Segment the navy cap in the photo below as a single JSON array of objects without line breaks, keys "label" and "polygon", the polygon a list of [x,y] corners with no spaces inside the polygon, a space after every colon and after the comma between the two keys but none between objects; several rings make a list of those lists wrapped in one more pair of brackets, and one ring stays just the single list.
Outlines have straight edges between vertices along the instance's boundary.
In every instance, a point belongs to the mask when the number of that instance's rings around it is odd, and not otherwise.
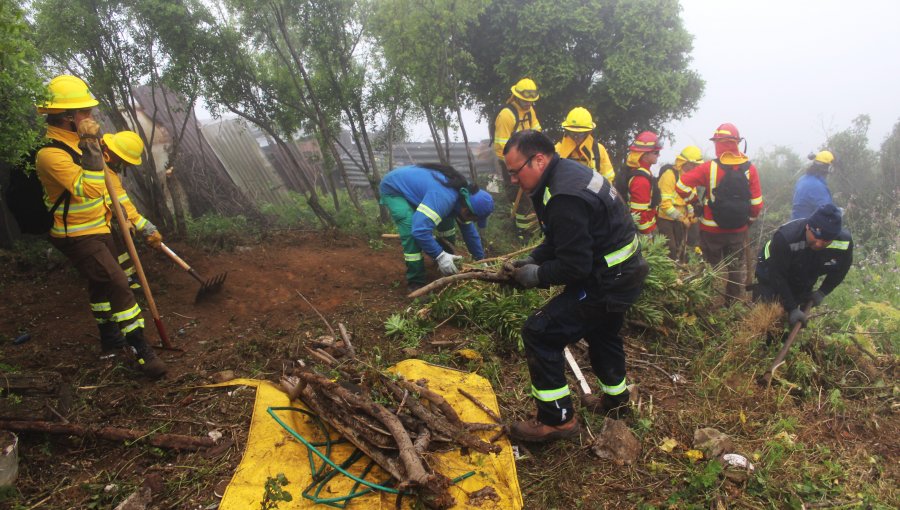
[{"label": "navy cap", "polygon": [[807,224],[815,237],[824,240],[833,240],[840,234],[842,226],[842,219],[840,210],[832,204],[826,204],[819,207],[807,220]]}]

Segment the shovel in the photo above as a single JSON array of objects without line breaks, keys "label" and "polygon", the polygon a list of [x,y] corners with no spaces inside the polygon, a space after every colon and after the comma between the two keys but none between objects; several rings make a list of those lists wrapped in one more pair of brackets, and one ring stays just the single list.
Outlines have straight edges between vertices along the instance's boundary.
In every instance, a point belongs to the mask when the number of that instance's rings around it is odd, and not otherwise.
[{"label": "shovel", "polygon": [[195,303],[199,302],[205,297],[212,294],[218,293],[221,289],[227,276],[227,272],[221,273],[208,280],[203,278],[189,265],[167,246],[163,243],[160,243],[160,249],[168,256],[186,271],[195,279],[202,284],[195,297]]}]

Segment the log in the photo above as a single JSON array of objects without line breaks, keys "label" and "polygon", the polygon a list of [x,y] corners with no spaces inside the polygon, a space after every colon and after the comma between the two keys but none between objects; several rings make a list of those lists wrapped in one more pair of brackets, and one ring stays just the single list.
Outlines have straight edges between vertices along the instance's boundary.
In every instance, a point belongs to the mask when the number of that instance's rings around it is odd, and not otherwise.
[{"label": "log", "polygon": [[409,435],[400,423],[399,419],[382,406],[357,394],[352,393],[345,388],[316,373],[310,372],[302,372],[297,374],[308,383],[301,396],[307,396],[311,389],[311,385],[315,385],[326,394],[333,396],[339,396],[343,400],[355,407],[365,412],[382,423],[393,436],[398,445],[400,457],[406,469],[406,476],[398,477],[402,480],[407,480],[417,483],[423,482],[428,476],[419,458],[414,455],[415,450]]},{"label": "log", "polygon": [[[501,447],[482,441],[467,431],[460,420],[461,426],[453,426],[446,418],[435,413],[425,407],[417,398],[407,399],[406,405],[412,414],[426,423],[432,431],[446,437],[462,446],[473,449],[482,453],[500,453]],[[397,398],[401,398],[405,387],[385,377],[383,382]],[[438,440],[437,436],[434,440]]]},{"label": "log", "polygon": [[481,270],[475,269],[462,272],[452,275],[440,278],[408,294],[408,298],[417,298],[445,287],[455,282],[469,280],[478,280],[497,283],[508,282],[512,280],[511,274],[504,270],[497,271]]},{"label": "log", "polygon": [[215,446],[216,442],[208,437],[198,437],[174,434],[152,434],[148,432],[114,427],[98,427],[74,424],[64,424],[41,421],[28,421],[0,420],[0,429],[16,432],[39,432],[101,439],[120,442],[124,441],[143,442],[159,448],[188,451],[196,451]]}]

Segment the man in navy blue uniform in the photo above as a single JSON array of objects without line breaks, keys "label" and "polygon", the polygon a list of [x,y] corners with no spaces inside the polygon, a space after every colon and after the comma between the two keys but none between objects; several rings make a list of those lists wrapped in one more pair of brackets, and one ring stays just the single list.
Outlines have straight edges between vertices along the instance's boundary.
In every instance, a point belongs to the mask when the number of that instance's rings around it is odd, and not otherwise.
[{"label": "man in navy blue uniform", "polygon": [[[853,243],[850,233],[842,227],[841,213],[832,203],[821,206],[808,218],[801,218],[782,225],[760,251],[755,275],[757,280],[754,290],[754,299],[772,302],[780,302],[788,316],[791,327],[800,322],[806,325],[807,317],[801,306],[808,302],[817,307],[843,280],[852,265]],[[826,276],[818,289],[812,290],[821,276]]]},{"label": "man in navy blue uniform", "polygon": [[565,374],[564,347],[583,338],[588,342],[590,360],[603,392],[603,398],[583,399],[582,403],[592,410],[618,416],[628,409],[629,392],[626,384],[625,355],[620,331],[628,308],[639,298],[649,267],[641,255],[634,224],[628,209],[611,184],[598,173],[572,160],[560,159],[551,140],[540,132],[525,130],[514,134],[503,149],[510,180],[530,196],[545,239],[527,258],[513,262],[515,281],[525,288],[565,285],[564,291],[526,319],[522,332],[531,380],[531,392],[537,407],[536,419],[513,423],[510,433],[513,438],[526,441],[541,442],[578,436],[579,428]]}]

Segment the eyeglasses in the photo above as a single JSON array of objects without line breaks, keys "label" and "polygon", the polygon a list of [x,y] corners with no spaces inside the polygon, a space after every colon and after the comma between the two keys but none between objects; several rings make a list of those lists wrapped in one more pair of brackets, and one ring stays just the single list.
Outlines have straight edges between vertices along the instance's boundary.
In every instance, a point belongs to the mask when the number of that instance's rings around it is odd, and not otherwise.
[{"label": "eyeglasses", "polygon": [[538,90],[528,89],[530,90],[517,90],[518,94],[523,98],[527,100],[535,100],[538,96]]},{"label": "eyeglasses", "polygon": [[536,154],[527,158],[523,164],[517,169],[515,170],[508,170],[508,173],[512,176],[517,176],[525,167],[529,165],[529,164]]}]

